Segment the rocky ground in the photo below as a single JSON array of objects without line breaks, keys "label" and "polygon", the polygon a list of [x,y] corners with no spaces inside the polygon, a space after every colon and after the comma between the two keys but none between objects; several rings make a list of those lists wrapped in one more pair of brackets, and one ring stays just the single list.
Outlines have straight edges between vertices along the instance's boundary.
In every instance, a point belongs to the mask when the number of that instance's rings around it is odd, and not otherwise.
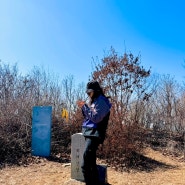
[{"label": "rocky ground", "polygon": [[[183,162],[182,158],[177,158],[170,156],[166,156],[159,152],[148,148],[145,152],[145,156],[150,160],[151,164],[150,165],[150,170],[143,171],[119,172],[112,168],[108,166],[108,183],[111,185],[185,185],[185,162]],[[32,164],[27,166],[11,167],[5,167],[0,170],[0,184],[3,185],[79,185],[83,185],[83,183],[75,181],[70,179],[70,163],[62,163],[51,161],[45,160],[36,164]],[[152,164],[155,168],[151,168]]]}]

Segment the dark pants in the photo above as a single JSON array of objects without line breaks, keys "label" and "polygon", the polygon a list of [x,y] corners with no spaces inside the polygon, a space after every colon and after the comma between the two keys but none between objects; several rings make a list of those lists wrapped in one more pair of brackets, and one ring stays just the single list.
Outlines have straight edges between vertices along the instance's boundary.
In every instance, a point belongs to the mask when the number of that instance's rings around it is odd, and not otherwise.
[{"label": "dark pants", "polygon": [[85,140],[86,142],[85,149],[83,157],[82,170],[84,177],[84,178],[86,185],[98,185],[99,183],[99,177],[96,162],[96,152],[98,148],[99,144],[99,140],[98,139],[94,137],[95,138],[86,138]]}]

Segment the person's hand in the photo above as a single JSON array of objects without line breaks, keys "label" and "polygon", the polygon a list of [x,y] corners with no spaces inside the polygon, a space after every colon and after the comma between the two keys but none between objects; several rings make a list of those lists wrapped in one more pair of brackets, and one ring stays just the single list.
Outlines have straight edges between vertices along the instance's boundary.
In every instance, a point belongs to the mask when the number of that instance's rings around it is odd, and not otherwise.
[{"label": "person's hand", "polygon": [[79,100],[77,102],[78,107],[82,108],[82,107],[85,103],[85,101]]}]

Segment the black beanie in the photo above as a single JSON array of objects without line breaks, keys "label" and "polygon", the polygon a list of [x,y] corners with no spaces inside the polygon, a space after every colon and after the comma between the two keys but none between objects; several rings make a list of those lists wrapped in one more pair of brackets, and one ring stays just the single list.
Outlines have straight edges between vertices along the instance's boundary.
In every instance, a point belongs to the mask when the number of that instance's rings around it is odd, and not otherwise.
[{"label": "black beanie", "polygon": [[98,82],[96,81],[91,81],[87,83],[86,91],[87,93],[93,91],[101,91],[101,88]]}]

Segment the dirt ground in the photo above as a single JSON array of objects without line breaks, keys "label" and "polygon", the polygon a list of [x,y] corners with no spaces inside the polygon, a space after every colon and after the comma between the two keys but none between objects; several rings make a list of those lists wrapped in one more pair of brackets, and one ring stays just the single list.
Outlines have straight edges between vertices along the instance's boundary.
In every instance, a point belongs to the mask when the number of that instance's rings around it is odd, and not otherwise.
[{"label": "dirt ground", "polygon": [[[154,167],[156,168],[149,171],[135,172],[134,171],[129,173],[125,172],[116,172],[113,168],[109,167],[107,172],[108,178],[108,183],[111,185],[185,185],[185,162],[177,158],[162,155],[160,152],[151,149],[146,149],[146,156],[158,165]],[[70,180],[70,164],[65,163],[61,163],[45,160],[44,159],[41,163],[37,164],[33,164],[28,166],[12,167],[6,167],[0,170],[0,185],[69,185],[84,184],[82,183]]]}]

